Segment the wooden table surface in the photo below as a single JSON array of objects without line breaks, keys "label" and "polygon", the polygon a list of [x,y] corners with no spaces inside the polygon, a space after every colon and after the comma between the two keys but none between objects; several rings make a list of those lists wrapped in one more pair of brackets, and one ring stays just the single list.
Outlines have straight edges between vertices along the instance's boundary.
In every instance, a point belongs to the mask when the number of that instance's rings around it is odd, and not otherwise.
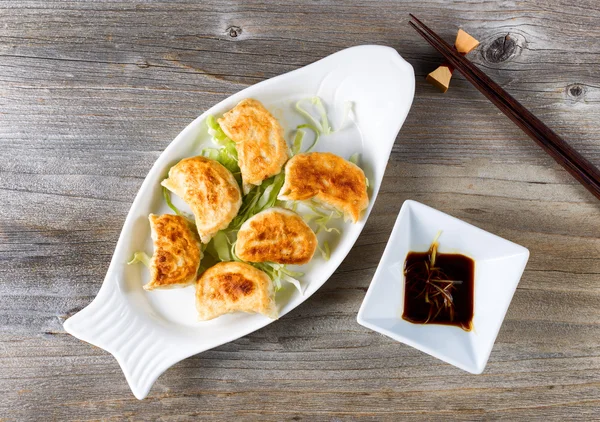
[{"label": "wooden table surface", "polygon": [[[469,57],[595,164],[600,165],[600,2],[556,0],[481,2],[408,1],[288,2],[209,0],[201,2],[99,2],[3,1],[0,6],[0,420],[132,419],[137,420],[462,420],[600,419],[600,203],[461,77],[456,77],[445,95],[424,82],[424,76],[438,65],[441,58],[406,24],[411,11],[451,42],[459,25],[483,42]],[[413,108],[397,139],[374,210],[354,249],[328,282],[304,304],[274,324],[231,343],[180,362],[161,376],[144,402],[134,399],[115,359],[107,353],[65,334],[63,320],[89,303],[98,292],[129,207],[148,170],[164,148],[193,119],[214,104],[249,85],[298,68],[348,46],[371,43],[393,46],[415,67],[417,86]],[[471,375],[356,324],[356,314],[379,261],[400,206],[406,198],[420,201],[527,247],[532,254],[483,375]]]}]

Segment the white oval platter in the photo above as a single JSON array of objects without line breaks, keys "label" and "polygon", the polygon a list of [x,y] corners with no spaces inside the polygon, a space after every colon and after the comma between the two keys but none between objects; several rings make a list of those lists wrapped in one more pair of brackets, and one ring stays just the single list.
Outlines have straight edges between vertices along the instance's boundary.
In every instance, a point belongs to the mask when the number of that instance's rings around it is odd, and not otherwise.
[{"label": "white oval platter", "polygon": [[143,182],[127,217],[104,281],[98,294],[91,304],[67,320],[63,327],[71,335],[108,351],[117,359],[135,396],[139,399],[145,398],[156,379],[168,368],[180,360],[239,338],[263,327],[274,321],[262,315],[241,313],[229,314],[207,322],[197,322],[193,287],[147,292],[142,287],[149,275],[143,265],[126,265],[135,251],[143,250],[152,253],[149,224],[147,218],[149,213],[170,213],[163,199],[160,183],[170,167],[183,158],[198,155],[203,147],[214,147],[206,130],[205,119],[208,115],[219,116],[245,98],[257,98],[281,121],[289,142],[297,125],[306,122],[294,109],[295,101],[318,95],[326,105],[333,128],[342,120],[344,104],[353,102],[352,121],[331,135],[321,137],[315,150],[332,152],[346,158],[360,152],[360,164],[369,180],[370,204],[358,224],[340,223],[342,235],[328,235],[332,251],[328,262],[316,255],[311,263],[297,268],[306,274],[300,278],[305,289],[302,295],[289,284],[278,292],[276,298],[281,317],[309,298],[334,272],[349,252],[363,228],[377,196],[393,144],[412,104],[415,83],[413,69],[394,49],[382,46],[365,45],[345,49],[307,66],[248,87],[214,106],[192,122],[178,135],[160,156]]}]

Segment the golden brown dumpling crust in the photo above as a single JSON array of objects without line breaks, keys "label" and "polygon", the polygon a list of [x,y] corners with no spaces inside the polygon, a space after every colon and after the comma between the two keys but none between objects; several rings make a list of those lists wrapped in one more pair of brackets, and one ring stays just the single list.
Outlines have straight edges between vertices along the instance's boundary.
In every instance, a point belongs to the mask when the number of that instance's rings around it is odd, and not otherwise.
[{"label": "golden brown dumpling crust", "polygon": [[162,185],[180,197],[190,206],[195,217],[196,226],[202,242],[207,243],[220,230],[225,229],[237,214],[241,205],[242,200],[240,188],[233,175],[229,170],[216,161],[201,156],[197,156],[182,160],[170,169],[168,178],[163,181]]},{"label": "golden brown dumpling crust", "polygon": [[245,99],[217,120],[225,134],[235,142],[238,155],[238,161],[244,185],[260,185],[262,181],[279,173],[288,158],[288,147],[283,134],[283,129],[277,120],[259,101],[252,99]]},{"label": "golden brown dumpling crust", "polygon": [[271,279],[263,272],[248,264],[239,262],[221,262],[205,271],[198,280],[196,288],[196,305],[198,312],[199,320],[209,320],[228,313],[239,311],[262,314],[273,319],[277,319],[277,310],[274,298],[274,291]]},{"label": "golden brown dumpling crust", "polygon": [[314,152],[310,153],[297,154],[288,161],[285,168],[285,182],[279,194],[279,199],[286,200],[306,200],[314,197],[318,200],[341,211],[355,223],[359,220],[361,211],[367,208],[369,202],[365,174],[358,166],[332,153]]},{"label": "golden brown dumpling crust", "polygon": [[283,264],[306,264],[313,258],[317,245],[317,239],[315,234],[299,215],[294,212],[280,208],[270,208],[250,218],[243,224],[238,233],[235,252],[240,259],[250,262],[273,262]]},{"label": "golden brown dumpling crust", "polygon": [[149,218],[151,229],[151,235],[154,246],[154,252],[150,262],[150,282],[143,286],[145,290],[161,289],[177,287],[184,287],[195,282],[202,255],[198,236],[192,228],[186,218],[180,216],[167,214],[161,216],[150,214]]}]

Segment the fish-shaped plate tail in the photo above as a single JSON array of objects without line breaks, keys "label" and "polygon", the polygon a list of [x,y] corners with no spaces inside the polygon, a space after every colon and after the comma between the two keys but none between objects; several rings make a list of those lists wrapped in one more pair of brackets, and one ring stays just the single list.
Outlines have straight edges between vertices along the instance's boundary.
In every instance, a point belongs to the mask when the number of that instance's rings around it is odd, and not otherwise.
[{"label": "fish-shaped plate tail", "polygon": [[333,252],[328,262],[317,256],[310,263],[297,268],[306,274],[301,278],[304,289],[303,295],[287,285],[276,296],[280,318],[310,297],[331,275],[347,255],[363,228],[377,196],[393,144],[412,104],[415,83],[413,68],[390,47],[365,45],[345,49],[307,66],[256,84],[235,94],[216,105],[197,118],[178,135],[160,156],[144,181],[127,217],[105,279],[99,293],[91,304],[65,322],[64,329],[74,336],[108,351],[117,359],[135,396],[139,399],[146,397],[153,383],[168,367],[185,358],[244,336],[274,321],[264,316],[241,313],[226,315],[207,322],[198,322],[194,304],[194,287],[146,292],[142,287],[148,279],[147,270],[140,265],[126,266],[127,262],[137,250],[152,253],[148,215],[170,212],[164,203],[160,183],[170,167],[183,158],[198,155],[203,147],[213,147],[204,122],[208,115],[220,116],[245,98],[254,98],[260,101],[278,118],[285,130],[285,137],[289,142],[297,125],[305,122],[294,109],[295,101],[319,95],[327,107],[333,129],[340,128],[346,104],[353,103],[351,122],[331,135],[321,137],[315,150],[332,152],[346,158],[360,152],[360,163],[369,181],[369,206],[357,224],[338,223],[343,234],[328,239]]}]

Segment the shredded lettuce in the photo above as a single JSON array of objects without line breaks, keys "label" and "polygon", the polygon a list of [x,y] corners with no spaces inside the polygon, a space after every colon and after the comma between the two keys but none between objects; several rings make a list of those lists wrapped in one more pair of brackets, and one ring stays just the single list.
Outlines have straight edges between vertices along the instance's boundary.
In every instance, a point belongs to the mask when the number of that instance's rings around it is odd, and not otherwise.
[{"label": "shredded lettuce", "polygon": [[182,215],[182,212],[172,203],[171,199],[170,192],[167,188],[163,186],[163,195],[166,202],[169,208],[177,215]]},{"label": "shredded lettuce", "polygon": [[[293,285],[297,289],[299,293],[303,295],[304,294],[304,290],[299,280],[286,274],[283,274],[281,280],[289,283]],[[301,276],[305,274],[302,273],[297,273]]]},{"label": "shredded lettuce", "polygon": [[200,151],[203,156],[219,162],[232,173],[241,186],[241,172],[238,163],[238,156],[235,142],[228,137],[223,131],[214,116],[209,115],[206,120],[208,132],[211,136],[214,143],[220,146],[222,148],[205,148]]},{"label": "shredded lettuce", "polygon": [[326,240],[324,243],[323,241],[323,246],[318,245],[319,252],[320,252],[324,260],[327,261],[330,259],[330,249],[329,244]]},{"label": "shredded lettuce", "polygon": [[319,204],[312,202],[304,204],[312,210],[312,214],[305,215],[308,221],[311,221],[317,225],[317,229],[314,233],[318,234],[322,231],[329,232],[327,233],[336,232],[337,234],[341,234],[340,230],[336,228],[332,227],[328,227],[327,224],[333,219],[338,219],[343,217],[343,215],[340,211],[336,210],[324,210],[319,208]]},{"label": "shredded lettuce", "polygon": [[282,288],[281,282],[284,281],[293,284],[300,293],[303,294],[303,289],[301,283],[295,278],[304,275],[304,273],[289,270],[285,265],[267,262],[255,263],[252,265],[266,273],[274,283],[277,291]]},{"label": "shredded lettuce", "polygon": [[295,155],[299,153],[301,149],[303,140],[304,137],[306,132],[302,130],[301,131],[298,127],[294,138],[291,151],[291,156]]},{"label": "shredded lettuce", "polygon": [[284,172],[281,173],[264,181],[260,186],[256,186],[247,194],[243,198],[240,210],[228,228],[228,230],[239,230],[243,223],[250,218],[260,212],[274,206],[277,202],[277,197],[283,185],[285,179]]},{"label": "shredded lettuce", "polygon": [[255,213],[257,213],[274,206],[277,201],[277,198],[285,180],[284,172],[281,173],[273,177],[272,181],[265,189],[263,193],[262,193],[258,202],[258,208]]},{"label": "shredded lettuce", "polygon": [[[297,101],[295,109],[303,116],[307,119],[318,132],[324,135],[328,135],[344,129],[349,118],[352,119],[354,114],[354,104],[351,100],[344,103],[344,110],[340,124],[337,130],[333,130],[328,119],[327,113],[320,97],[314,96],[315,97],[305,98]],[[313,106],[319,115],[317,119],[305,106],[307,103]]]},{"label": "shredded lettuce", "polygon": [[213,115],[209,115],[206,120],[209,135],[211,135],[213,141],[219,145],[224,146],[232,142],[233,142],[224,132],[217,121]]},{"label": "shredded lettuce", "polygon": [[318,141],[320,136],[320,133],[318,129],[312,125],[308,124],[304,124],[297,126],[296,134],[294,140],[293,139],[292,155],[298,154],[302,148],[302,145],[306,131],[303,129],[311,129],[314,133],[314,138],[313,143],[303,152],[310,152],[314,148]]},{"label": "shredded lettuce", "polygon": [[232,259],[230,251],[229,242],[227,235],[224,231],[218,231],[213,238],[213,243],[217,256],[220,261],[231,261]]},{"label": "shredded lettuce", "polygon": [[233,261],[240,262],[244,262],[237,256],[235,252],[235,247],[237,242],[237,238],[236,241],[232,242],[231,241],[230,251]]},{"label": "shredded lettuce", "polygon": [[[327,113],[323,104],[320,98],[316,96],[313,97],[302,99],[297,102],[295,107],[298,112],[302,115],[321,133],[325,135],[329,135],[333,132],[329,124]],[[316,109],[319,115],[320,120],[315,119],[315,118],[308,110],[304,108],[304,105],[308,100]]]},{"label": "shredded lettuce", "polygon": [[172,203],[171,198],[171,193],[167,188],[163,186],[163,195],[166,202],[168,206],[176,215],[184,217],[193,225],[191,226],[195,226],[195,219],[193,215],[189,213],[184,212],[180,210]]},{"label": "shredded lettuce", "polygon": [[149,268],[150,264],[150,257],[144,252],[135,252],[133,258],[126,264],[131,265],[137,263],[141,263],[147,267]]}]

